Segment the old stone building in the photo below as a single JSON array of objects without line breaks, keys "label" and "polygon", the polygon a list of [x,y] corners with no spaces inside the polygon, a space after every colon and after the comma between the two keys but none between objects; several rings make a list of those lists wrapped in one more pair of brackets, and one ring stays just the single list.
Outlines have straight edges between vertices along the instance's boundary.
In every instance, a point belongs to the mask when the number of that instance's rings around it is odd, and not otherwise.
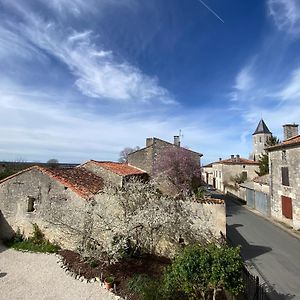
[{"label": "old stone building", "polygon": [[84,163],[80,166],[101,177],[108,183],[121,187],[123,187],[125,183],[129,180],[134,178],[142,180],[148,180],[148,174],[144,171],[136,167],[131,166],[125,163],[121,163],[105,161],[99,161],[91,160]]},{"label": "old stone building", "polygon": [[[18,228],[27,236],[30,236],[33,228],[32,224],[36,223],[48,239],[66,249],[77,250],[84,245],[91,242],[105,251],[112,245],[115,238],[120,238],[124,232],[143,227],[151,232],[158,229],[161,233],[149,238],[153,244],[153,251],[159,254],[170,255],[181,237],[187,242],[191,237],[201,241],[206,233],[213,238],[220,238],[220,232],[226,235],[226,224],[225,205],[223,201],[210,199],[209,201],[198,202],[192,201],[180,201],[180,211],[172,199],[167,200],[152,206],[151,201],[145,201],[144,193],[139,200],[138,193],[134,193],[131,200],[123,193],[128,185],[123,185],[132,176],[145,176],[145,172],[134,167],[119,163],[89,161],[77,167],[61,169],[48,169],[37,166],[32,167],[15,174],[0,181],[0,239],[10,238]],[[137,205],[135,210],[130,211],[131,218],[135,223],[133,228],[128,228],[128,211],[132,206],[131,201],[143,202],[143,205]],[[114,187],[120,187],[118,195],[108,192],[118,190]],[[181,217],[181,221],[177,218],[179,213]],[[114,188],[108,188],[113,184]]]},{"label": "old stone building", "polygon": [[270,187],[271,209],[271,216],[290,225],[296,230],[300,229],[300,135],[298,135],[298,125],[292,124],[287,124],[283,126],[284,128],[284,138],[283,142],[277,145],[267,148],[269,155]]},{"label": "old stone building", "polygon": [[[146,139],[146,147],[138,150],[128,155],[128,164],[146,171],[151,177],[154,173],[155,169],[155,164],[158,159],[160,155],[162,155],[165,150],[169,148],[180,147],[180,140],[179,136],[174,136],[174,142],[173,144],[155,137]],[[186,150],[200,167],[200,159],[203,155],[200,153],[195,152],[189,149],[181,148]]]},{"label": "old stone building", "polygon": [[268,139],[272,137],[272,134],[263,120],[264,119],[261,119],[255,131],[252,136],[253,146],[253,152],[250,158],[253,160],[258,161],[261,155],[265,153],[265,149]]},{"label": "old stone building", "polygon": [[0,181],[0,209],[2,213],[0,224],[6,223],[7,227],[1,228],[1,238],[9,238],[13,232],[19,228],[27,237],[32,231],[32,224],[36,222],[45,234],[47,238],[66,248],[74,249],[74,245],[79,245],[84,235],[84,227],[87,221],[85,212],[87,203],[93,198],[95,194],[103,188],[103,180],[98,176],[90,172],[83,168],[59,169],[47,169],[36,166],[22,171]]},{"label": "old stone building", "polygon": [[204,175],[202,171],[202,176],[206,181],[208,178],[208,183],[212,185],[219,190],[225,192],[229,190],[233,190],[234,192],[237,183],[240,183],[239,180],[250,180],[257,176],[256,172],[254,172],[258,170],[258,163],[252,160],[240,157],[239,155],[232,155],[229,159],[220,160],[211,164],[203,169],[205,173]]}]

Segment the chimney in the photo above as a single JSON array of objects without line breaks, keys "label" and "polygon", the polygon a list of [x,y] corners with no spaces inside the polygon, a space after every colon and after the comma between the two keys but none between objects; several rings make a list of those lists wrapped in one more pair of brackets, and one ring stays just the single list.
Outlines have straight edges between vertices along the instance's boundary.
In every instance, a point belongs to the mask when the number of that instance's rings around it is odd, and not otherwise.
[{"label": "chimney", "polygon": [[234,161],[234,155],[231,155],[231,160]]},{"label": "chimney", "polygon": [[240,162],[240,155],[237,154],[236,157],[236,162]]},{"label": "chimney", "polygon": [[175,146],[179,146],[180,148],[180,137],[178,136],[174,136],[174,144]]},{"label": "chimney", "polygon": [[222,161],[222,158],[219,158],[219,161]]},{"label": "chimney", "polygon": [[153,138],[146,138],[146,147],[148,147],[152,145],[153,143]]},{"label": "chimney", "polygon": [[290,138],[294,137],[298,135],[298,124],[294,124],[296,123],[292,124],[287,124],[283,125],[284,136],[284,140],[286,140]]}]

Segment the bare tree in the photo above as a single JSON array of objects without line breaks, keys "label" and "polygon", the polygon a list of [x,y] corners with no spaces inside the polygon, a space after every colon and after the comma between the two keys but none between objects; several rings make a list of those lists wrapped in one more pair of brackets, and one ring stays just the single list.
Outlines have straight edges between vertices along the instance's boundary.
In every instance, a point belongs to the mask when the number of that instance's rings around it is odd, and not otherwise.
[{"label": "bare tree", "polygon": [[120,153],[119,162],[126,163],[128,162],[128,154],[129,154],[135,151],[141,149],[139,148],[141,147],[137,146],[132,148],[130,147],[125,147]]},{"label": "bare tree", "polygon": [[60,162],[56,159],[52,158],[53,159],[49,159],[47,162],[47,164],[50,168],[54,168],[58,167],[59,163]]}]

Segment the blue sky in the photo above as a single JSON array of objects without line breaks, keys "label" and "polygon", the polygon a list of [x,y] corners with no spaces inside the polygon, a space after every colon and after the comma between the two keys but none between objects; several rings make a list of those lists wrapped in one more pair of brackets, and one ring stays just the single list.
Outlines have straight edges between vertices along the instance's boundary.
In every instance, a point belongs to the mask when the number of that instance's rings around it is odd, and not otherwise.
[{"label": "blue sky", "polygon": [[155,136],[171,141],[181,128],[183,135],[182,144],[204,154],[203,161],[207,162],[237,154],[247,157],[252,150],[251,138],[258,121],[263,117],[269,129],[281,139],[283,123],[298,123],[300,119],[300,4],[298,0],[207,0],[203,2],[225,22],[219,19],[198,0],[97,0],[45,0],[25,1],[0,0],[0,160],[15,160],[46,161],[53,157],[62,162],[81,162],[91,158],[101,160],[117,160],[120,151],[127,146],[143,146],[147,137]]}]

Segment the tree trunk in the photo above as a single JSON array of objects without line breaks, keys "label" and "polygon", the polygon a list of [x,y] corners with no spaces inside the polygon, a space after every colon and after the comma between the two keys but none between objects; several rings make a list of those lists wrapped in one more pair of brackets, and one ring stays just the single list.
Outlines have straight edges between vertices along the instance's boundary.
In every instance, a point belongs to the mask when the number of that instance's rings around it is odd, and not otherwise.
[{"label": "tree trunk", "polygon": [[216,300],[217,290],[218,289],[214,288],[213,293],[213,300]]}]

